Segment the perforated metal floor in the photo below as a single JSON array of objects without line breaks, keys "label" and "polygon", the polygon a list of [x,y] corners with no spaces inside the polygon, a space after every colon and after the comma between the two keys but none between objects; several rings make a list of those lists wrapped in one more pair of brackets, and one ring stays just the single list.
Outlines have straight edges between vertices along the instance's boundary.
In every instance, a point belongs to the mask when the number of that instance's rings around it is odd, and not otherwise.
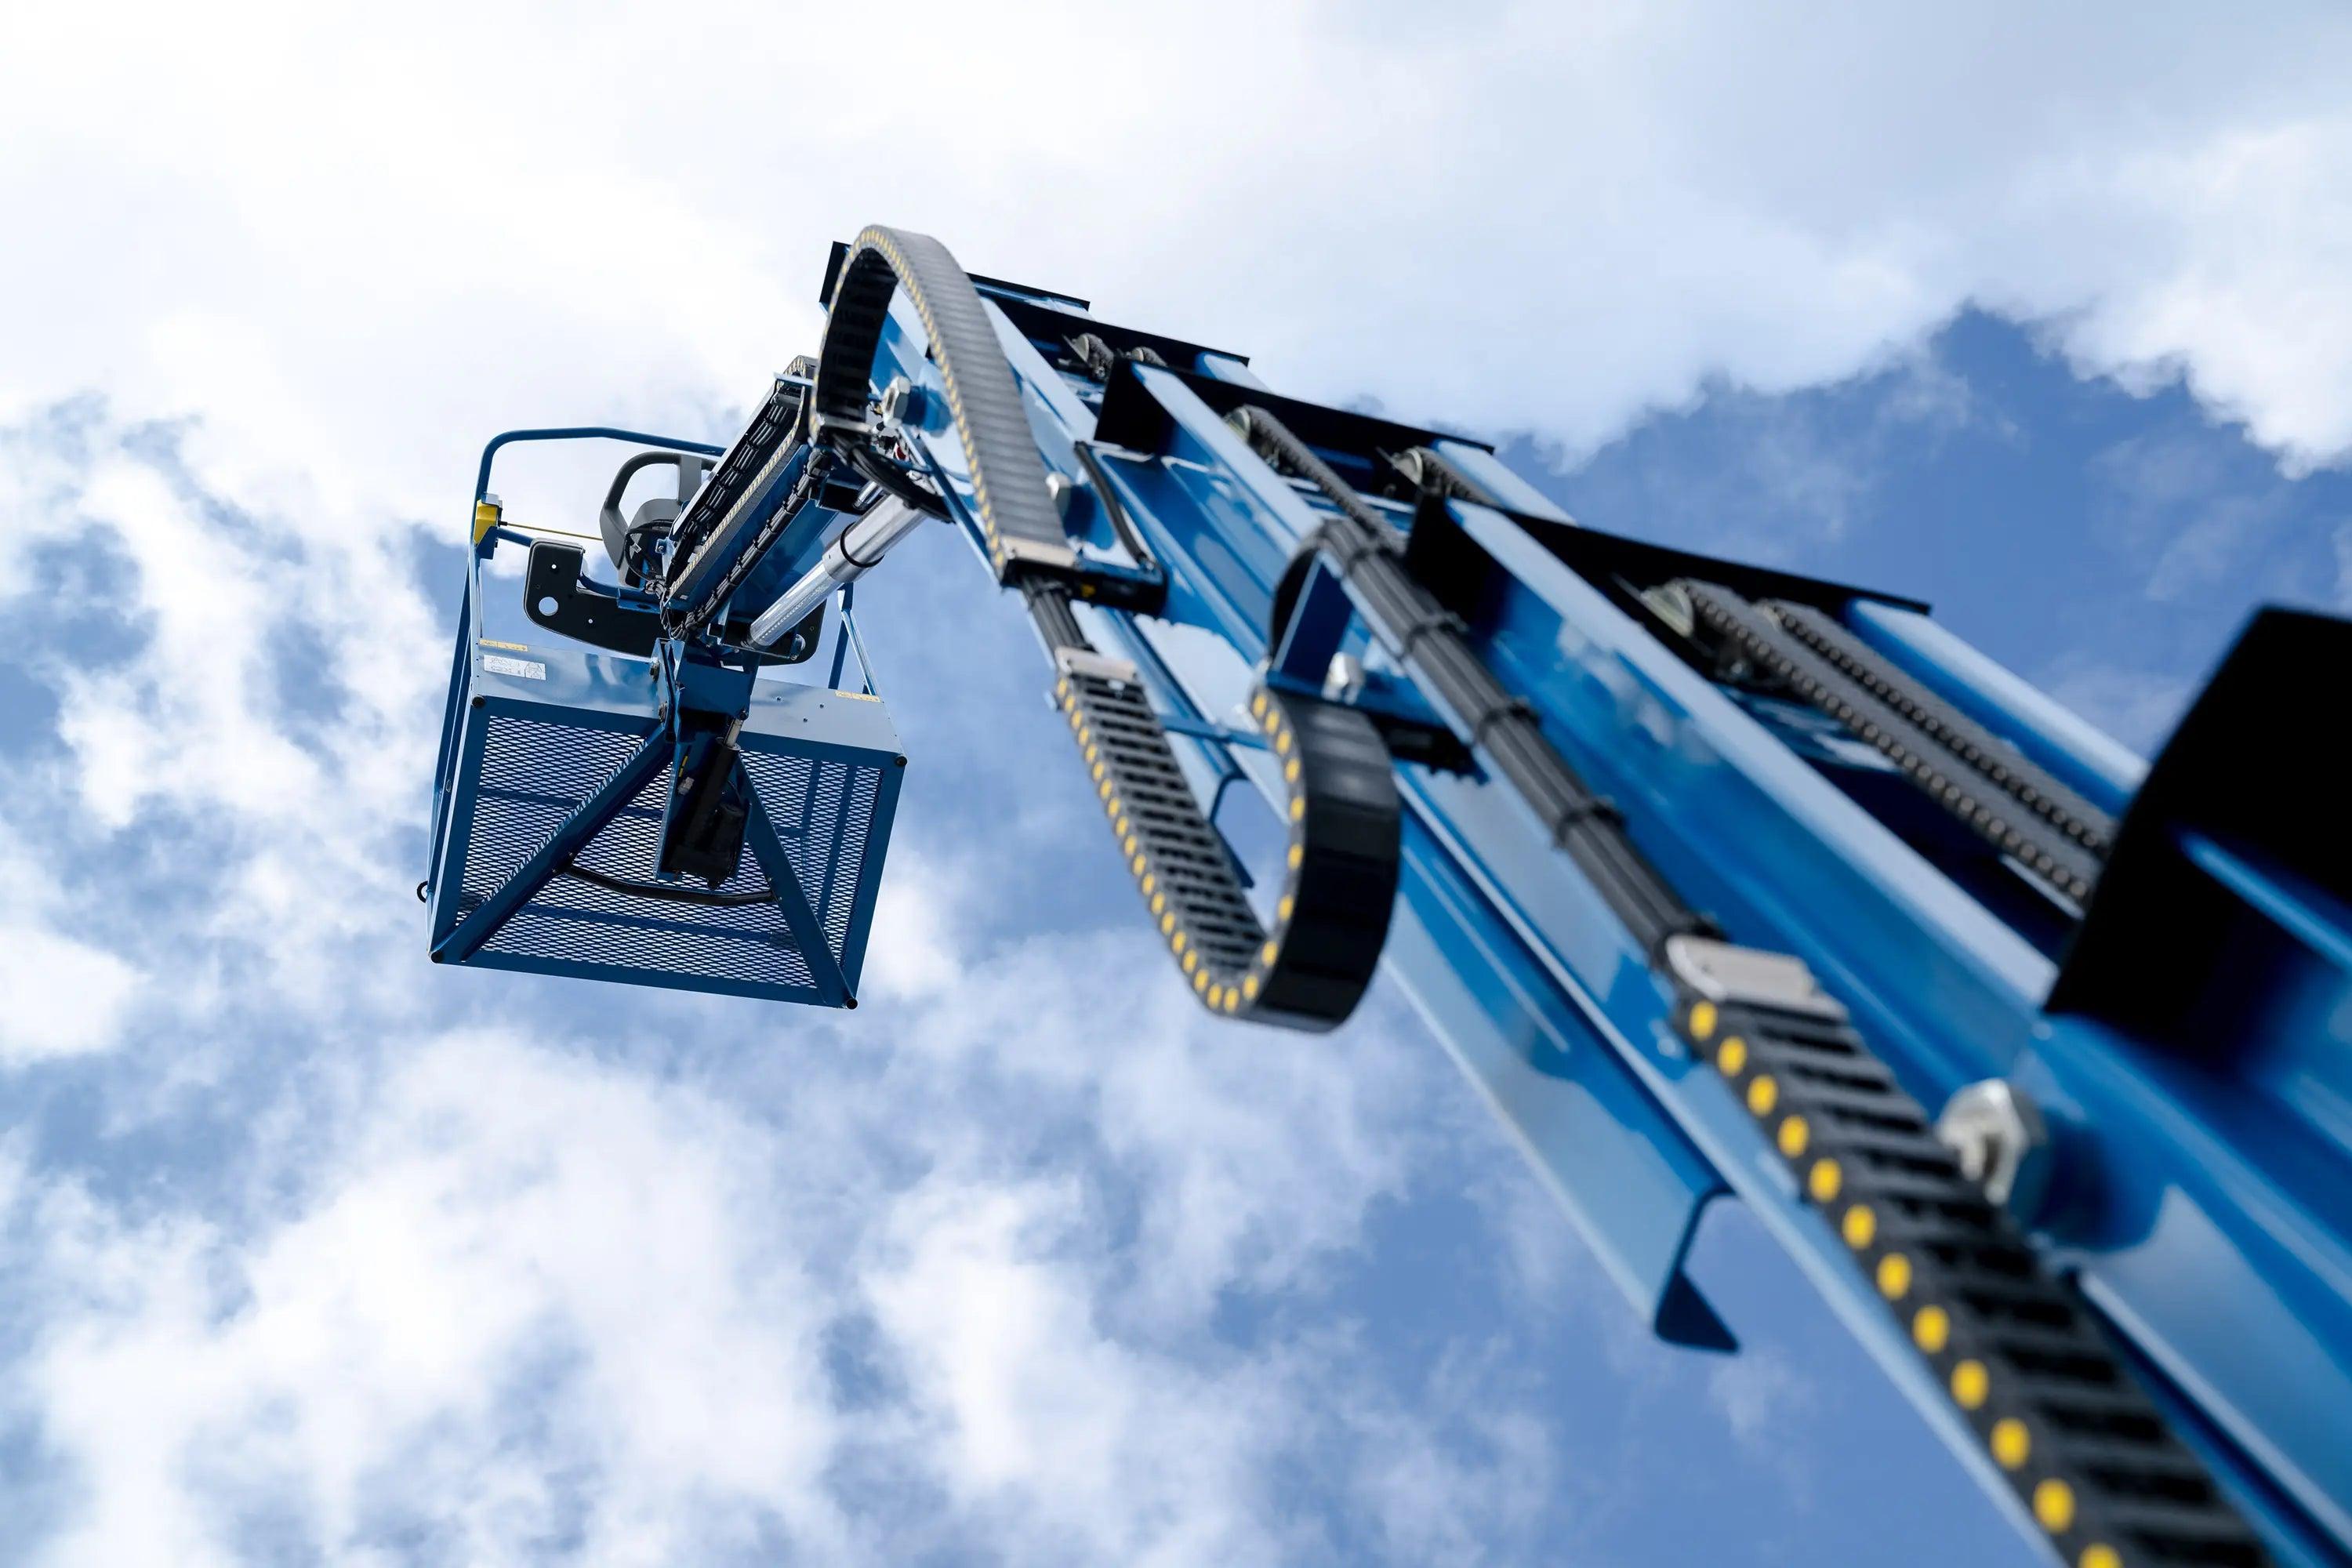
[{"label": "perforated metal floor", "polygon": [[[808,1002],[817,994],[810,965],[774,902],[724,907],[687,904],[626,894],[572,877],[557,876],[498,927],[470,963]],[[507,880],[619,769],[640,742],[623,731],[495,712],[483,715],[484,736],[460,852],[460,886],[436,935],[446,933]],[[745,732],[746,772],[836,963],[852,974],[872,893],[867,861],[883,786],[882,759],[869,763],[791,753],[788,742]],[[652,881],[667,774],[665,769],[598,832],[574,858],[583,868],[630,880]],[[721,893],[773,893],[749,850]]]}]

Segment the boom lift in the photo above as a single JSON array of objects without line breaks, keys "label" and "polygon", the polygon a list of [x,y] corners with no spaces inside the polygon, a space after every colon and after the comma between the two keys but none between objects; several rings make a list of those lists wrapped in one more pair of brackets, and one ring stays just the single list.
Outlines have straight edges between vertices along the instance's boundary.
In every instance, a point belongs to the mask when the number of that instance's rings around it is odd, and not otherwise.
[{"label": "boom lift", "polygon": [[[428,900],[433,959],[852,1007],[905,756],[866,670],[853,584],[926,519],[944,519],[1034,620],[1080,764],[1181,984],[1214,1015],[1314,1032],[1339,1023],[1385,963],[1660,1337],[1705,1352],[1736,1343],[1682,1267],[1701,1208],[1727,1194],[1748,1206],[2022,1531],[2071,1566],[2352,1563],[2352,833],[2307,741],[2310,689],[2331,690],[2352,655],[2352,623],[2274,608],[2259,614],[2152,769],[1967,647],[1905,597],[1685,552],[1575,524],[1478,441],[1277,395],[1235,354],[1108,322],[1076,298],[965,273],[936,240],[873,227],[831,256],[820,353],[793,363],[728,448],[598,427],[509,432],[484,451],[435,803]],[[506,518],[488,485],[507,443],[593,437],[635,445],[605,500],[593,564],[579,542]],[[675,494],[621,511],[632,478],[668,468]],[[505,549],[525,552],[520,603],[484,572]]]}]

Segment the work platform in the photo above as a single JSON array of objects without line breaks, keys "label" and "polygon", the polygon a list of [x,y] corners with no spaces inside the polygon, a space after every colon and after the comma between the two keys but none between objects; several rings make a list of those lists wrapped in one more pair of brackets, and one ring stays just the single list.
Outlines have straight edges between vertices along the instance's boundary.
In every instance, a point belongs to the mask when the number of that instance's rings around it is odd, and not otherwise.
[{"label": "work platform", "polygon": [[[436,777],[432,877],[425,888],[436,961],[835,1006],[853,1006],[906,760],[887,710],[856,659],[858,689],[835,689],[785,669],[764,669],[751,681],[735,743],[750,807],[740,860],[719,881],[662,876],[658,864],[674,752],[658,660],[582,647],[533,623],[518,577],[500,574],[499,552],[545,540],[503,521],[485,540],[469,575]],[[837,610],[837,638],[851,632]]]}]

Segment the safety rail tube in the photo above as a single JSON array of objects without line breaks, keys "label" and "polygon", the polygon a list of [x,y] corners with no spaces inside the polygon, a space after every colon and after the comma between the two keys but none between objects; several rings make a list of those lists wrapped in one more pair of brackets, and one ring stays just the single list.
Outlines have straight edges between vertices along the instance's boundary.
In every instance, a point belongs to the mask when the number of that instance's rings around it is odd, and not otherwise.
[{"label": "safety rail tube", "polygon": [[929,515],[896,498],[886,498],[844,530],[812,567],[754,620],[747,638],[751,645],[764,648],[775,645],[837,588],[858,579]]},{"label": "safety rail tube", "polygon": [[507,444],[584,438],[604,438],[620,440],[664,449],[711,456],[720,456],[726,448],[710,444],[608,426],[579,426],[518,429],[497,434],[485,447],[480,458],[474,498],[478,503],[486,497],[496,453]]}]

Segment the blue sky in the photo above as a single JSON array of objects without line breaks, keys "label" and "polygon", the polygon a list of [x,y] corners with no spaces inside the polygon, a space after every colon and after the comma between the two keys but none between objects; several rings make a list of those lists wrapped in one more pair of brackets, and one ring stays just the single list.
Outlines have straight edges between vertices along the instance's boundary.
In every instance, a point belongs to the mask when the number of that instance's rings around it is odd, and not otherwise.
[{"label": "blue sky", "polygon": [[909,544],[867,596],[869,641],[912,762],[863,1008],[846,1016],[431,967],[414,897],[472,454],[499,426],[596,416],[724,439],[767,368],[814,344],[824,241],[877,218],[935,231],[972,268],[1094,295],[1110,317],[1250,352],[1276,387],[1497,433],[1520,468],[1592,524],[1899,589],[2131,744],[2152,747],[2255,603],[2352,607],[2352,323],[2341,21],[2282,13],[2272,31],[1991,10],[1971,25],[1837,11],[1764,37],[1735,9],[1493,8],[1474,37],[1420,11],[1203,7],[1179,25],[1040,10],[1076,80],[1125,82],[1070,122],[1036,112],[1034,58],[951,12],[908,20],[880,82],[810,83],[806,59],[871,58],[874,27],[715,7],[695,18],[724,58],[665,55],[630,17],[481,9],[383,36],[308,12],[52,16],[0,24],[0,192],[53,224],[0,263],[0,521],[18,548],[0,612],[0,1563],[2001,1563],[2031,1560],[1736,1211],[1713,1217],[1696,1268],[1748,1343],[1738,1359],[1676,1353],[1648,1341],[1407,1007],[1386,988],[1335,1038],[1214,1026],[1169,981],[1067,756],[1023,623],[944,535]]}]

